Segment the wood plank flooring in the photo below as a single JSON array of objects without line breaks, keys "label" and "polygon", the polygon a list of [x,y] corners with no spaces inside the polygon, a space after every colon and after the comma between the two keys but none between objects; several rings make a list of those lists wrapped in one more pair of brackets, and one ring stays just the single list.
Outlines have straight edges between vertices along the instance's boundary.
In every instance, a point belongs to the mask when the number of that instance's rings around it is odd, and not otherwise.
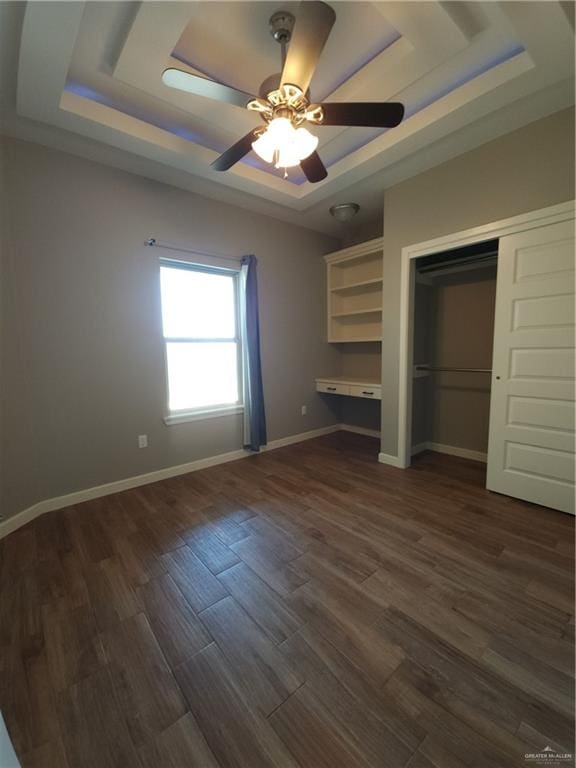
[{"label": "wood plank flooring", "polygon": [[376,463],[377,442],[354,434],[339,433],[47,514],[0,542],[0,706],[24,768],[433,768],[526,766],[524,754],[545,748],[573,751],[574,520],[568,516],[486,492],[483,465],[434,453],[421,454],[407,472]]}]

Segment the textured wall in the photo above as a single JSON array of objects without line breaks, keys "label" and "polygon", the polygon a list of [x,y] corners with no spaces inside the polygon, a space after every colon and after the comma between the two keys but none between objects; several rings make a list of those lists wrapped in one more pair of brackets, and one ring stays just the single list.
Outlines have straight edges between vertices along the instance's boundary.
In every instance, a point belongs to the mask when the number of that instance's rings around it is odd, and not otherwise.
[{"label": "textured wall", "polygon": [[398,378],[400,323],[400,276],[401,250],[405,246],[569,200],[574,198],[574,110],[564,110],[497,139],[391,188],[385,191],[384,212],[384,235],[382,381],[383,392],[381,449],[384,454],[398,455]]},{"label": "textured wall", "polygon": [[[336,423],[333,405],[315,393],[314,377],[337,367],[337,352],[326,343],[326,299],[324,254],[339,247],[337,240],[34,144],[7,140],[6,149],[9,214],[8,248],[4,250],[4,335],[10,346],[3,353],[9,375],[5,384],[8,419],[3,430],[3,442],[9,449],[4,461],[3,513],[6,517],[41,499],[241,448],[241,417],[231,416],[167,427],[163,424],[165,389],[157,258],[160,252],[142,245],[148,236],[189,244],[200,250],[230,254],[254,253],[258,257],[264,385],[270,440]],[[137,448],[137,434],[149,435],[149,449]],[[302,404],[308,404],[309,416],[299,414]]]}]

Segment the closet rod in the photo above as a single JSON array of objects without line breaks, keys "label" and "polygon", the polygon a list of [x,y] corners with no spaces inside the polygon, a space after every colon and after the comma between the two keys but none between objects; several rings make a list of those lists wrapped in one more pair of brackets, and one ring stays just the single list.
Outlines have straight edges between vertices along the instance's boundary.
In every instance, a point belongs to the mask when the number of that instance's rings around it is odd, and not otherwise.
[{"label": "closet rod", "polygon": [[441,367],[420,365],[416,365],[415,367],[417,371],[446,372],[455,372],[478,373],[492,373],[492,369],[484,368],[468,368],[446,367]]},{"label": "closet rod", "polygon": [[158,240],[155,238],[148,238],[145,242],[145,246],[158,247],[170,250],[179,251],[195,255],[227,261],[240,261],[242,257],[234,256],[225,256],[213,253],[207,252],[170,244],[166,242]]}]

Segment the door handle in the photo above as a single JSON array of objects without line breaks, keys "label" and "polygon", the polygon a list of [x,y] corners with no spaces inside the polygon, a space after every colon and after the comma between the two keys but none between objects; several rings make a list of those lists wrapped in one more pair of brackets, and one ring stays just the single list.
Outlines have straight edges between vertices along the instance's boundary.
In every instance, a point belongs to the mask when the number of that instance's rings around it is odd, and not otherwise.
[{"label": "door handle", "polygon": [[327,391],[336,391],[336,387],[327,387]]},{"label": "door handle", "polygon": [[363,391],[362,394],[371,396],[375,393],[374,392],[370,391]]}]

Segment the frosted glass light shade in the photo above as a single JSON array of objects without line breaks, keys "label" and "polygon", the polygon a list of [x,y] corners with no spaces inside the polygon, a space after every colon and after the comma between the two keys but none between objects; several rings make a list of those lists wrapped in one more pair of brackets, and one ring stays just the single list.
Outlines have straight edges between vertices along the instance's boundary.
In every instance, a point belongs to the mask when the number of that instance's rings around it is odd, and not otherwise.
[{"label": "frosted glass light shade", "polygon": [[275,118],[270,123],[265,133],[252,143],[253,150],[266,162],[274,164],[276,168],[286,168],[295,166],[314,152],[318,144],[318,138],[302,127],[295,129],[288,118]]}]

